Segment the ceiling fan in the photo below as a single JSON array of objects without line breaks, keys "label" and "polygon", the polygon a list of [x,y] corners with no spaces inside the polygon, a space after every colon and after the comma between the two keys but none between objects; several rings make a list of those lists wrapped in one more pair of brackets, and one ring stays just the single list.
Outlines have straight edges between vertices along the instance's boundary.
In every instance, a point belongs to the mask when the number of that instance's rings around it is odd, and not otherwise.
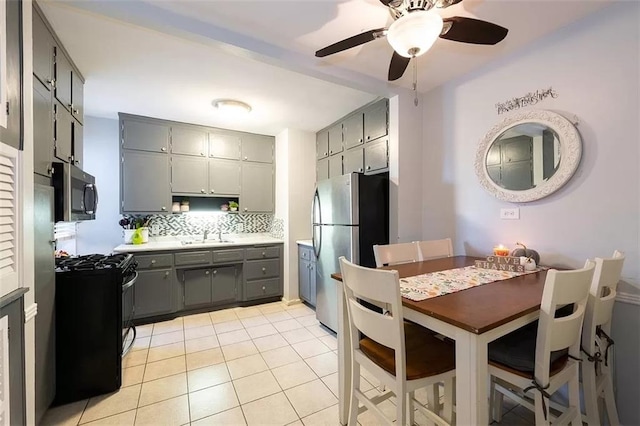
[{"label": "ceiling fan", "polygon": [[457,16],[443,19],[434,9],[448,7],[458,3],[463,0],[378,0],[384,5],[388,7],[394,21],[388,28],[381,28],[370,30],[337,42],[315,52],[315,57],[323,57],[355,47],[377,39],[385,37],[394,50],[389,69],[388,81],[398,80],[403,75],[411,59],[424,54],[431,47],[438,37],[449,40],[466,43],[486,45],[493,45],[503,40],[508,33],[508,29],[492,23],[476,19]]}]

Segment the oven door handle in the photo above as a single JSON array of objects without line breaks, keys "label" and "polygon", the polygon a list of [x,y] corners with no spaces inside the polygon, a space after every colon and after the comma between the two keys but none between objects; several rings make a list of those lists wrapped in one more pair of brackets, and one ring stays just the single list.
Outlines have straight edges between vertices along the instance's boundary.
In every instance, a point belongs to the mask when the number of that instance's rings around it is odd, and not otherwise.
[{"label": "oven door handle", "polygon": [[132,286],[137,281],[139,274],[136,270],[134,277],[125,283],[123,284],[122,289],[123,292]]}]

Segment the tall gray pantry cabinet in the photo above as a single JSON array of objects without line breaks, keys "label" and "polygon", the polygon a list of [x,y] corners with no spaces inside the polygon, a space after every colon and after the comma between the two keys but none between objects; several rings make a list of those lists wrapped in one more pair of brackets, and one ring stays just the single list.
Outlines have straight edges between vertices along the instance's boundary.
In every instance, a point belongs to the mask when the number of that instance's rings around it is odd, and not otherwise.
[{"label": "tall gray pantry cabinet", "polygon": [[252,213],[274,212],[274,137],[206,127],[120,113],[121,147],[121,213],[169,213],[172,200],[184,197],[219,197],[223,199],[239,199],[241,212]]}]

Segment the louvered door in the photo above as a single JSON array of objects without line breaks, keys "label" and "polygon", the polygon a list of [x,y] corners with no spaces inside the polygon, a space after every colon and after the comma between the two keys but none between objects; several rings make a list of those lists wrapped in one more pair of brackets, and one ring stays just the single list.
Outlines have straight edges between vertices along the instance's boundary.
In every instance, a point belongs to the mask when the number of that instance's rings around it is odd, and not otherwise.
[{"label": "louvered door", "polygon": [[16,171],[17,157],[18,151],[7,145],[0,143],[0,287],[0,296],[4,295],[18,288],[18,277],[16,261],[17,249],[17,201],[16,197],[17,193]]}]

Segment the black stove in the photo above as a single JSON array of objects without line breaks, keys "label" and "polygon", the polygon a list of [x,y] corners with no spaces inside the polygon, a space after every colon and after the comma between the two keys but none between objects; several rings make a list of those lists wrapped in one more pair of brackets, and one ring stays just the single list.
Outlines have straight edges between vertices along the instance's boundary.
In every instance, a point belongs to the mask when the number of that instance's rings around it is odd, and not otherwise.
[{"label": "black stove", "polygon": [[126,269],[133,260],[133,256],[129,254],[111,254],[107,255],[99,254],[90,254],[81,256],[56,258],[56,272],[84,270],[92,270],[114,268]]},{"label": "black stove", "polygon": [[121,387],[121,359],[132,346],[135,339],[136,332],[133,324],[135,284],[138,276],[137,263],[132,254],[94,254],[56,259],[56,376],[66,378],[56,381],[56,404],[62,404],[114,391]]}]

